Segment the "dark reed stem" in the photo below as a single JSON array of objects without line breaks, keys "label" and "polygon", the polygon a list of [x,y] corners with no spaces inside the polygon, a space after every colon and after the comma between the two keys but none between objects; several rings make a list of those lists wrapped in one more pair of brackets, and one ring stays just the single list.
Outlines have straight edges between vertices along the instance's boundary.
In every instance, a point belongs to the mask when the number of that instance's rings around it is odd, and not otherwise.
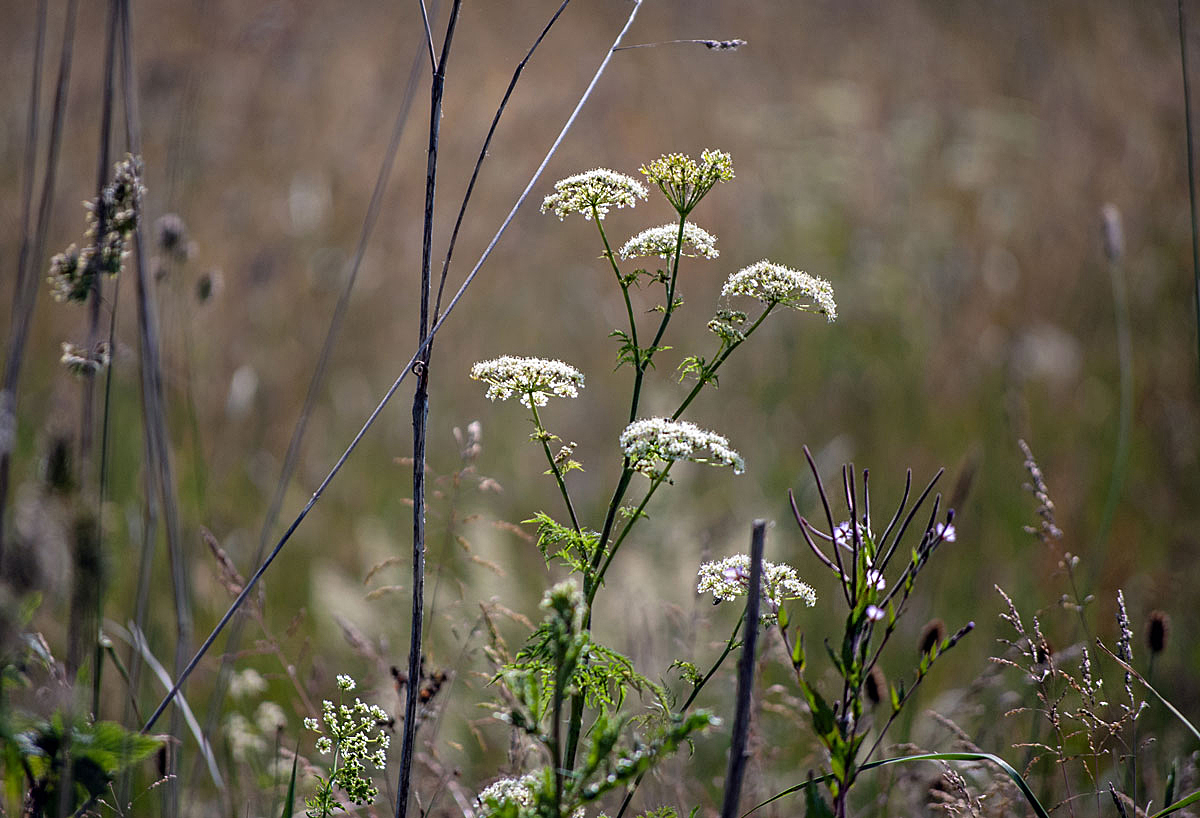
[{"label": "dark reed stem", "polygon": [[[67,0],[61,50],[48,142],[47,155],[37,219],[32,243],[27,246],[23,242],[18,271],[19,297],[14,299],[12,320],[3,384],[0,390],[0,567],[3,562],[6,509],[9,490],[12,450],[15,444],[17,419],[16,412],[17,388],[40,278],[33,270],[43,256],[53,206],[58,164],[71,69],[78,0]],[[31,109],[37,108],[35,99],[31,104]],[[33,174],[32,162],[27,169]]]},{"label": "dark reed stem", "polygon": [[425,524],[425,481],[427,428],[429,405],[429,371],[433,347],[429,340],[430,314],[432,240],[441,121],[446,69],[463,0],[454,0],[448,20],[440,58],[433,74],[430,96],[430,117],[420,282],[419,343],[425,348],[416,366],[417,381],[412,406],[413,440],[413,486],[412,599],[408,664],[408,684],[405,689],[405,710],[397,791],[396,816],[402,818],[408,814],[417,723],[417,701],[420,689],[424,616]]},{"label": "dark reed stem", "polygon": [[[353,256],[347,267],[343,284],[312,374],[303,404],[290,438],[277,484],[261,528],[259,542],[252,564],[258,566],[266,552],[294,471],[313,410],[324,383],[331,357],[342,328],[359,271],[383,205],[384,197],[418,85],[424,53],[419,47],[413,58],[403,97],[395,118],[390,140],[381,162]],[[226,695],[231,671],[247,622],[245,618],[234,622],[226,642],[222,666],[209,703],[205,731],[206,737],[214,731],[221,712],[220,705]]]},{"label": "dark reed stem", "polygon": [[[193,628],[183,542],[166,416],[166,404],[158,317],[144,244],[143,220],[139,220],[133,234],[141,393],[149,467],[154,477],[154,487],[163,518],[173,596],[176,639],[173,673],[179,677],[189,655]],[[131,9],[128,0],[118,0],[121,16],[122,77],[127,150],[136,157],[141,155],[140,118],[136,85],[132,33]],[[180,785],[176,774],[170,781],[165,797],[171,814],[178,814]],[[171,734],[177,736],[182,727],[177,711],[172,717]],[[145,499],[148,504],[156,502],[152,494]]]},{"label": "dark reed stem", "polygon": [[[108,228],[108,212],[103,203],[104,189],[108,184],[110,174],[112,117],[115,77],[115,64],[118,18],[117,0],[110,0],[108,15],[103,74],[103,85],[99,147],[97,160],[96,207],[96,241],[101,242]],[[95,484],[91,471],[94,428],[95,374],[89,374],[81,380],[82,397],[80,410],[79,449],[80,484],[87,490]],[[103,297],[103,274],[99,268],[101,256],[98,243],[96,253],[92,255],[89,263],[91,275],[90,290],[87,301],[88,317],[87,349],[89,355],[93,354],[100,337],[100,322]]]},{"label": "dark reed stem", "polygon": [[439,314],[448,270],[459,232],[481,168],[500,119],[527,63],[563,12],[571,0],[564,0],[535,40],[523,59],[518,63],[484,140],[456,218],[442,266],[434,310],[435,322]]},{"label": "dark reed stem", "polygon": [[1187,24],[1183,0],[1177,0],[1178,11],[1181,63],[1185,116],[1186,145],[1192,250],[1195,308],[1197,324],[1197,344],[1198,352],[1197,365],[1200,369],[1200,236],[1197,225],[1197,211],[1194,157],[1194,139],[1193,134],[1189,76],[1187,57]]},{"label": "dark reed stem", "polygon": [[761,591],[766,521],[759,519],[754,522],[751,543],[749,588],[742,653],[739,663],[735,713],[731,746],[725,783],[722,818],[736,818],[743,780],[748,759],[747,742],[750,725],[750,708],[753,689],[756,645],[760,624]]},{"label": "dark reed stem", "polygon": [[[380,416],[408,375],[452,313],[492,253],[569,132],[611,61],[614,50],[610,47],[586,89],[542,161],[489,243],[448,304],[445,311],[432,326],[425,340],[416,350],[312,495],[263,561],[249,578],[244,587],[203,642],[142,728],[141,732],[148,732],[178,693],[180,688],[256,586],[264,573],[281,551]],[[631,26],[644,0],[634,0],[634,7],[613,44],[618,45]]]},{"label": "dark reed stem", "polygon": [[46,1],[38,2],[34,36],[34,43],[22,186],[21,237],[14,287],[8,349],[9,353],[4,372],[3,388],[0,392],[0,571],[3,563],[4,537],[3,524],[11,450],[15,445],[16,420],[15,405],[15,385],[20,366],[20,357],[12,357],[22,349],[27,332],[37,288],[37,277],[32,274],[30,253],[32,240],[33,198],[36,175],[37,144],[39,127],[42,66],[46,35]]}]

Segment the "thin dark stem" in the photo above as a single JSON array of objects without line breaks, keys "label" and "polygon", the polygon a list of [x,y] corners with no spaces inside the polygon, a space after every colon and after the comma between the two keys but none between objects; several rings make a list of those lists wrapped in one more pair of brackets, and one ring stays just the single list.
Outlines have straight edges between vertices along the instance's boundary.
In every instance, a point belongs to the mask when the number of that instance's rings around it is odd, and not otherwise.
[{"label": "thin dark stem", "polygon": [[[150,467],[157,485],[158,500],[163,514],[175,610],[176,639],[174,669],[179,685],[190,649],[193,626],[189,598],[189,588],[166,418],[166,405],[157,310],[150,279],[140,219],[133,235],[142,398]],[[131,10],[128,0],[118,0],[121,12],[122,79],[127,150],[136,157],[141,153],[140,130],[133,52]],[[168,794],[170,814],[178,814],[178,777],[174,776]],[[180,728],[177,715],[172,718],[172,734],[177,733]],[[147,496],[147,503],[153,504],[154,496]]]},{"label": "thin dark stem", "polygon": [[464,217],[478,177],[492,139],[514,89],[527,63],[567,6],[571,0],[564,0],[535,40],[523,59],[518,63],[500,104],[495,114],[482,146],[461,204],[448,245],[440,276],[434,311],[435,321],[440,314],[440,309],[449,266]]},{"label": "thin dark stem", "polygon": [[[43,256],[53,207],[58,163],[71,69],[78,0],[67,0],[62,42],[53,109],[49,132],[47,156],[37,217],[32,242],[28,244],[23,240],[19,261],[18,280],[19,288],[13,303],[13,314],[3,384],[0,390],[0,462],[0,564],[4,556],[5,520],[10,478],[12,450],[15,444],[17,417],[16,413],[17,389],[40,279],[33,270]],[[35,170],[31,162],[26,169],[31,175]],[[44,17],[44,1],[38,13]]]},{"label": "thin dark stem", "polygon": [[759,614],[760,608],[766,521],[761,519],[754,522],[751,546],[749,588],[742,652],[738,667],[738,678],[733,733],[725,784],[722,818],[733,818],[737,817],[742,784],[749,755],[746,748],[750,724],[750,708],[753,689],[756,645],[760,625]]},{"label": "thin dark stem", "polygon": [[[803,452],[814,476],[815,481],[829,528],[831,537],[836,537],[835,526],[830,505],[815,462],[808,447],[804,445]],[[839,575],[842,579],[840,586],[847,603],[853,607],[846,580],[847,574],[836,543],[834,541],[833,552]]]},{"label": "thin dark stem", "polygon": [[[385,193],[420,78],[423,53],[419,48],[413,58],[405,91],[394,121],[390,141],[382,159],[365,215],[353,257],[347,266],[345,278],[308,386],[306,396],[287,448],[277,484],[261,528],[259,542],[252,564],[258,566],[266,552],[294,471],[313,410],[323,387],[328,366],[341,331],[361,265],[382,208]],[[227,690],[230,671],[248,620],[243,618],[234,623],[226,643],[224,657],[217,684],[210,698],[204,735],[211,735],[221,714],[220,704]]]},{"label": "thin dark stem", "polygon": [[445,311],[430,329],[427,338],[417,348],[328,473],[264,560],[247,581],[244,587],[207,637],[142,728],[142,732],[147,732],[178,693],[180,688],[254,589],[261,578],[354,452],[430,345],[485,264],[577,119],[612,59],[612,49],[621,42],[631,26],[644,0],[634,0],[634,6],[625,23],[548,152],[476,263],[448,304]]},{"label": "thin dark stem", "polygon": [[446,70],[463,0],[455,0],[450,12],[440,58],[433,75],[430,96],[430,116],[420,287],[419,343],[425,350],[418,363],[417,380],[412,409],[413,435],[413,489],[412,600],[408,665],[408,684],[405,689],[405,716],[403,726],[396,809],[396,818],[405,818],[408,812],[417,726],[417,702],[420,686],[424,616],[425,529],[425,479],[430,365],[433,348],[429,342],[430,320],[432,239],[442,110]]},{"label": "thin dark stem", "polygon": [[[1198,353],[1200,353],[1200,237],[1197,225],[1197,204],[1194,159],[1194,145],[1187,52],[1187,24],[1183,0],[1177,0],[1178,12],[1181,62],[1185,115],[1186,146],[1187,160],[1193,271]],[[1196,363],[1200,368],[1200,354]]]},{"label": "thin dark stem", "polygon": [[[115,76],[115,62],[118,22],[118,0],[110,0],[103,72],[104,81],[102,96],[100,134],[97,164],[95,241],[97,252],[91,255],[85,275],[90,274],[90,286],[87,302],[88,314],[87,355],[94,355],[100,336],[100,316],[103,297],[103,274],[100,269],[101,253],[100,248],[108,228],[108,209],[104,205],[103,194],[109,180],[111,155],[111,134]],[[81,381],[82,396],[80,409],[79,452],[81,486],[94,487],[91,465],[94,428],[94,413],[95,375],[89,375]]]}]

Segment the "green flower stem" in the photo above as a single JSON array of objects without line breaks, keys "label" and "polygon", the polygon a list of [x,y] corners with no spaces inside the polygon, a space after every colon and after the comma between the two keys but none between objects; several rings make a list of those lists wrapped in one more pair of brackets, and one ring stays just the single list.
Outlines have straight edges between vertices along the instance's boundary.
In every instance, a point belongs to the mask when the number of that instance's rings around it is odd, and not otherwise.
[{"label": "green flower stem", "polygon": [[[744,606],[737,622],[729,638],[723,651],[703,677],[694,684],[693,690],[687,699],[675,714],[682,717],[688,710],[708,681],[712,678],[722,665],[726,658],[741,644],[737,637],[745,620],[746,612],[746,606]],[[616,818],[622,818],[646,773],[642,772],[636,779],[625,795]]]},{"label": "green flower stem", "polygon": [[[596,224],[605,248],[605,257],[609,261],[621,290],[625,304],[630,328],[630,340],[634,349],[635,363],[635,372],[641,369],[641,351],[638,345],[637,327],[629,294],[629,285],[624,280],[621,273],[603,227],[603,222],[593,205],[593,220]],[[630,422],[635,418],[631,417]]]},{"label": "green flower stem", "polygon": [[712,379],[717,370],[737,347],[744,343],[759,326],[776,306],[779,302],[770,302],[762,313],[745,332],[741,340],[732,344],[719,354],[710,366],[706,367],[698,379],[697,383],[672,416],[672,420],[677,420],[697,396],[705,385]]},{"label": "green flower stem", "polygon": [[649,366],[653,355],[663,337],[675,307],[675,294],[687,213],[682,213],[680,218],[671,273],[666,289],[666,302],[662,318],[652,341],[645,351],[645,356],[637,366],[631,404],[630,423],[636,420],[637,410],[640,400],[640,395],[645,373]]},{"label": "green flower stem", "polygon": [[674,461],[668,463],[661,473],[655,476],[648,491],[615,540],[607,555],[593,579],[586,600],[589,611],[605,575],[614,558],[616,553],[635,523],[640,519],[643,511],[656,491],[666,480]]},{"label": "green flower stem", "polygon": [[548,445],[548,438],[549,434],[542,425],[532,393],[529,393],[529,402],[534,425],[553,474],[566,505],[575,532],[580,534],[580,526],[561,472]]},{"label": "green flower stem", "polygon": [[[604,560],[604,545],[612,529],[616,514],[634,471],[626,458],[622,474],[610,505],[604,528],[592,563],[593,571],[591,576],[585,576],[584,580],[587,611],[585,616],[584,629],[590,629],[593,603],[604,576],[617,550],[659,486],[665,481],[672,464],[668,463],[662,474],[655,479],[650,489],[618,536]],[[581,729],[584,703],[582,694],[576,694],[572,699],[566,755],[562,767],[569,772],[573,770]]]}]

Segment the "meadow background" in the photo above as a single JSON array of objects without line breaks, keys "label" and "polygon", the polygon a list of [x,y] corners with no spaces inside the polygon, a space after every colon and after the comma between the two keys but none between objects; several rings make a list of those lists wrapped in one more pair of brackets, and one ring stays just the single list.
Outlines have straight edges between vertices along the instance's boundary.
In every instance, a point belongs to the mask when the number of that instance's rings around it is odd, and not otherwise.
[{"label": "meadow background", "polygon": [[[795,564],[826,598],[837,592],[806,551],[786,506],[789,487],[810,514],[816,499],[800,448],[807,444],[829,476],[845,460],[870,469],[876,507],[892,505],[910,466],[918,483],[945,465],[944,492],[974,475],[956,521],[959,536],[928,569],[899,644],[914,644],[927,618],[980,626],[929,679],[920,704],[956,709],[982,740],[1005,705],[966,706],[964,690],[1000,648],[998,582],[1027,610],[1044,609],[1051,642],[1070,644],[1075,620],[1052,612],[1067,587],[1054,555],[1021,528],[1036,521],[1017,439],[1030,443],[1046,476],[1100,636],[1112,638],[1115,589],[1123,588],[1137,626],[1153,608],[1170,613],[1173,636],[1155,671],[1160,688],[1184,713],[1200,714],[1200,559],[1200,420],[1182,86],[1173,2],[705,2],[653,0],[642,8],[628,43],[688,38],[747,39],[732,53],[680,45],[620,51],[538,187],[440,335],[433,357],[429,449],[431,473],[447,476],[463,465],[453,428],[482,422],[482,446],[472,465],[503,489],[469,480],[430,499],[429,664],[456,674],[436,736],[436,754],[471,788],[503,768],[506,737],[484,714],[479,601],[495,600],[530,617],[551,578],[533,544],[506,526],[558,505],[520,406],[488,403],[467,372],[472,362],[505,354],[562,357],[588,374],[580,400],[552,404],[543,419],[577,448],[586,470],[571,478],[584,517],[601,515],[618,468],[629,372],[612,370],[622,306],[588,224],[538,214],[536,204],[558,178],[599,165],[627,173],[663,153],[718,148],[732,153],[737,179],[714,190],[692,218],[720,238],[720,259],[685,264],[672,350],[649,382],[648,408],[669,409],[682,394],[670,366],[711,344],[705,325],[726,275],[763,257],[830,279],[840,304],[837,324],[799,315],[774,317],[695,404],[691,420],[724,433],[747,460],[747,473],[680,467],[601,595],[599,635],[654,676],[679,655],[710,655],[737,615],[695,596],[697,564],[747,547],[753,518],[774,519],[766,556]],[[193,2],[136,4],[134,29],[146,171],[146,226],[166,212],[180,215],[194,246],[188,262],[168,264],[158,282],[171,435],[198,642],[230,601],[198,527],[208,527],[246,574],[422,35],[415,3]],[[350,672],[398,711],[386,666],[406,662],[410,532],[410,404],[404,389],[266,576],[267,615],[298,672],[319,699],[337,673]],[[298,511],[414,350],[428,103],[426,70],[276,532]],[[630,9],[624,1],[573,3],[529,65],[495,137],[450,273],[456,287],[536,167]],[[64,644],[70,565],[36,489],[37,466],[54,436],[75,433],[80,385],[58,364],[62,340],[84,341],[83,311],[56,303],[40,291],[20,389],[11,524],[40,529],[29,581],[47,592],[35,624],[52,644]],[[513,69],[557,3],[467,3],[447,75],[434,258],[439,259],[481,141]],[[109,504],[104,509],[108,618],[131,615],[142,504],[142,450],[132,286],[121,285],[114,367]],[[80,239],[84,200],[93,197],[104,27],[103,4],[81,5],[49,253]],[[15,271],[34,5],[6,2],[0,32],[0,257]],[[1118,313],[1099,223],[1107,202],[1122,213],[1134,392],[1130,455],[1109,527],[1104,526],[1119,432]],[[164,662],[175,650],[166,559],[160,552],[148,635]],[[605,224],[615,242],[673,215],[653,195],[648,203],[610,214]],[[300,734],[300,711],[274,657],[249,655],[238,664],[260,668]],[[725,739],[710,737],[693,764],[711,764],[680,798],[703,799],[721,770]],[[795,780],[799,765],[763,749],[755,794]],[[764,749],[796,733],[777,708],[760,722]],[[192,704],[204,701],[217,661],[212,655],[188,684]],[[374,647],[375,663],[347,642],[340,622],[352,624]],[[49,66],[56,61],[62,9],[50,8]],[[708,698],[719,710],[733,686],[729,678]],[[9,315],[13,287],[0,287],[0,314]],[[827,608],[804,613],[819,635]],[[503,623],[510,644],[523,636],[518,622]],[[206,301],[197,286],[221,282]]]}]

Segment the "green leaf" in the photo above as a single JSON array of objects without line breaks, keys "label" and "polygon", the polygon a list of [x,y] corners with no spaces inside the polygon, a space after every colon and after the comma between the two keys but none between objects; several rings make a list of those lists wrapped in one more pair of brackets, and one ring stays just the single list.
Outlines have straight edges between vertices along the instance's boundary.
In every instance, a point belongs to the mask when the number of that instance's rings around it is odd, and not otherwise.
[{"label": "green leaf", "polygon": [[298,743],[296,751],[293,757],[293,763],[287,791],[284,799],[283,808],[280,818],[289,818],[295,813],[295,789],[297,773],[298,757]]}]

